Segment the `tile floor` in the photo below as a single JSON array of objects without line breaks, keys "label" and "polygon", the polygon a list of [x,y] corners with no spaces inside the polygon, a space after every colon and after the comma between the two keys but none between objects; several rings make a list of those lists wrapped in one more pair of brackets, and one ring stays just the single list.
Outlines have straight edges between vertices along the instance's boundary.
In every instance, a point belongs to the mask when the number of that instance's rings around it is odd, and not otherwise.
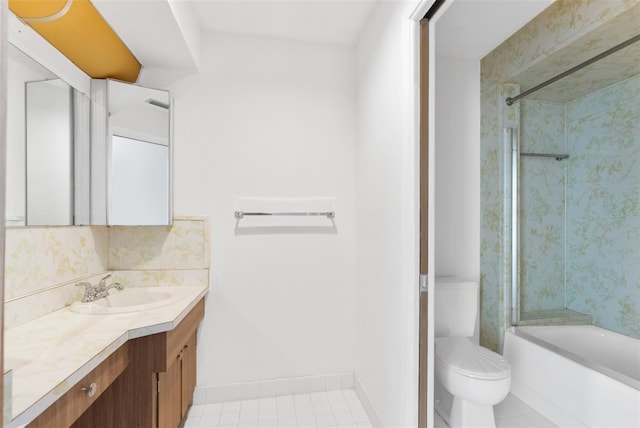
[{"label": "tile floor", "polygon": [[[352,388],[332,391],[297,394],[266,398],[225,402],[221,403],[191,406],[184,428],[200,427],[209,428],[234,427],[238,428],[251,427],[287,428],[362,427],[371,428],[372,426],[362,405]],[[495,408],[496,428],[558,428],[554,424],[511,394]],[[446,424],[436,413],[434,427],[439,428],[447,428]]]},{"label": "tile floor", "polygon": [[[532,409],[523,402],[510,393],[503,401],[494,408],[494,413],[496,421],[496,428],[556,428],[558,427],[536,411]],[[446,424],[436,412],[434,426],[436,428],[447,428]]]},{"label": "tile floor", "polygon": [[353,389],[342,389],[329,391],[287,395],[283,396],[192,406],[185,422],[184,428],[199,427],[213,428],[220,427],[234,427],[238,428],[251,427],[290,428],[305,427],[316,428],[331,427],[364,427],[371,428],[372,426],[362,405]]}]

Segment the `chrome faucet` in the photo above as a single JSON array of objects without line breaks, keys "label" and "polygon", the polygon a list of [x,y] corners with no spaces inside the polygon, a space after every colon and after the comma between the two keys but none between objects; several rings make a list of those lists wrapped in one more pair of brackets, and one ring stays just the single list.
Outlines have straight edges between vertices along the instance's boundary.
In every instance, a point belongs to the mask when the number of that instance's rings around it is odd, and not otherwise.
[{"label": "chrome faucet", "polygon": [[100,280],[97,285],[93,285],[88,282],[82,282],[77,284],[77,286],[85,286],[85,293],[81,301],[84,303],[90,302],[109,296],[109,289],[115,288],[119,290],[123,290],[125,286],[117,282],[107,285],[107,281],[111,276],[111,274],[108,274]]}]

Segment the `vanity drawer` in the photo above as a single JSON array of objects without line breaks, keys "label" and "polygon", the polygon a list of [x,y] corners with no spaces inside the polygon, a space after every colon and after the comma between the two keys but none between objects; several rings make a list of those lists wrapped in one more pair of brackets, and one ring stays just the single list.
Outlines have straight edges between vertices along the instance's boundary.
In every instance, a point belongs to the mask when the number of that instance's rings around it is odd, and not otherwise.
[{"label": "vanity drawer", "polygon": [[124,370],[128,364],[128,345],[124,344],[84,378],[62,396],[32,422],[27,427],[32,428],[44,427],[57,428],[69,427],[111,384]]}]

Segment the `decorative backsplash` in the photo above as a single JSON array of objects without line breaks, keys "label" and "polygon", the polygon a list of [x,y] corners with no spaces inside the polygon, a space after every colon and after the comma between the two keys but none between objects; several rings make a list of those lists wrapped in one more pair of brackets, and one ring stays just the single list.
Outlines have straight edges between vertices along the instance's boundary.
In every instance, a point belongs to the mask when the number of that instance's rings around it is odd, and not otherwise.
[{"label": "decorative backsplash", "polygon": [[209,283],[210,246],[209,221],[204,217],[175,217],[173,226],[163,227],[111,227],[97,226],[8,228],[5,234],[5,328],[14,327],[80,300],[83,291],[75,285],[81,281],[96,282],[108,273],[113,275],[112,281],[121,282],[127,286],[186,285],[205,285]]}]

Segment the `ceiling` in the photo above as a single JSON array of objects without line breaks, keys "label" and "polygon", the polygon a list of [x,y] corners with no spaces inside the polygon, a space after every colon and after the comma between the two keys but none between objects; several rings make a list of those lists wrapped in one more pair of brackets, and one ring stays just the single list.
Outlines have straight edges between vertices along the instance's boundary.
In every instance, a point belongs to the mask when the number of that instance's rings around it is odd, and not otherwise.
[{"label": "ceiling", "polygon": [[129,82],[136,82],[142,66],[136,58],[109,25],[89,0],[50,0],[46,1],[28,0],[9,0],[9,9],[51,44],[85,73],[93,78],[114,78]]},{"label": "ceiling", "polygon": [[481,59],[551,4],[553,0],[449,0],[444,3],[444,9],[442,16],[438,18],[436,25],[436,44],[437,54],[454,57],[464,58]]},{"label": "ceiling", "polygon": [[[197,25],[200,31],[283,38],[314,42],[339,44],[356,46],[359,35],[378,1],[374,0],[132,0],[124,1],[93,0],[97,7],[140,60],[145,67],[190,68],[197,67],[199,46],[188,43],[192,52],[185,48],[185,43],[177,37],[184,33],[185,27]],[[437,26],[437,46],[439,54],[451,56],[480,59],[549,5],[554,0],[447,0],[443,7],[444,13]],[[171,25],[175,18],[166,16],[178,4],[191,12],[190,23],[181,26]],[[415,4],[416,0],[381,0]],[[146,25],[152,16],[154,21]],[[146,23],[141,28],[140,22]]]},{"label": "ceiling", "polygon": [[[106,0],[91,0],[97,10],[143,66],[140,83],[161,86],[196,72],[199,68],[201,36],[203,32],[220,32],[355,46],[361,33],[378,1],[373,0]],[[440,55],[480,59],[545,8],[553,0],[445,0],[437,26],[437,48]],[[418,0],[380,0],[406,3],[408,8],[417,4]]]},{"label": "ceiling", "polygon": [[192,0],[191,2],[203,30],[294,39],[303,41],[355,45],[359,34],[376,3],[374,0],[269,0],[231,1]]}]

